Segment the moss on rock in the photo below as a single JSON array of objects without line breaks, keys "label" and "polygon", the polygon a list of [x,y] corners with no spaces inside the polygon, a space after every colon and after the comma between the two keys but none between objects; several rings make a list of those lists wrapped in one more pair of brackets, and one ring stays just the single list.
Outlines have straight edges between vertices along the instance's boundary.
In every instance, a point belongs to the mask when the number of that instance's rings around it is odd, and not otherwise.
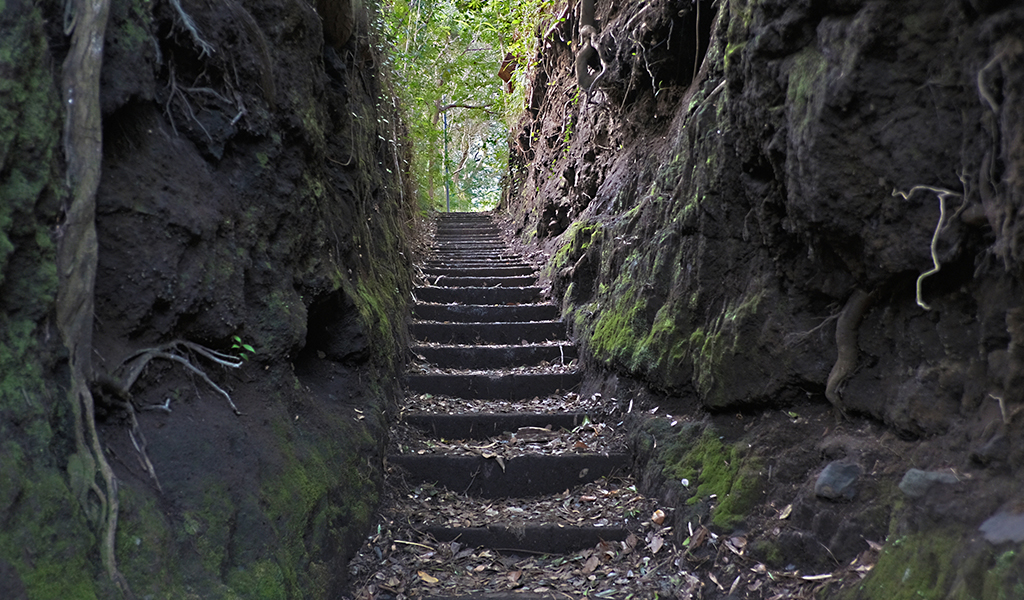
[{"label": "moss on rock", "polygon": [[1024,597],[1024,551],[1020,548],[996,548],[984,542],[980,545],[965,543],[970,532],[959,526],[947,526],[890,539],[880,555],[878,562],[861,584],[840,595],[843,600],[1007,600]]},{"label": "moss on rock", "polygon": [[760,498],[763,488],[760,459],[749,452],[742,443],[728,444],[707,424],[687,423],[674,428],[666,428],[655,419],[647,430],[659,440],[659,446],[664,447],[656,461],[662,465],[662,474],[671,486],[684,485],[688,498],[684,505],[695,507],[704,502],[711,506],[711,523],[727,532],[741,523]]}]

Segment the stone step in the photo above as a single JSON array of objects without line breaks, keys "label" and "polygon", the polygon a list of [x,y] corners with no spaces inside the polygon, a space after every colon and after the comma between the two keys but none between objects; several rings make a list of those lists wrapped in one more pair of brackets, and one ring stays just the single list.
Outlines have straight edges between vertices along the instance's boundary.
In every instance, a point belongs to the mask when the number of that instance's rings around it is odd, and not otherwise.
[{"label": "stone step", "polygon": [[456,268],[463,269],[486,268],[527,268],[534,269],[534,267],[525,262],[520,259],[505,259],[475,260],[433,260],[427,261],[423,266],[427,268]]},{"label": "stone step", "polygon": [[484,230],[477,230],[461,232],[451,232],[435,234],[433,238],[434,245],[440,245],[465,242],[474,243],[482,243],[505,244],[500,238],[496,229],[492,231]]},{"label": "stone step", "polygon": [[424,596],[421,600],[565,600],[565,595],[552,592],[543,592],[539,593],[529,592],[502,592],[488,593],[482,592],[478,594],[471,594],[456,596]]},{"label": "stone step", "polygon": [[519,456],[504,461],[504,467],[494,458],[471,455],[425,454],[401,454],[389,455],[388,462],[404,469],[406,481],[412,484],[432,483],[457,493],[486,498],[525,498],[559,493],[567,489],[605,477],[620,476],[628,472],[632,460],[627,453],[604,454],[529,455]]},{"label": "stone step", "polygon": [[513,276],[536,275],[536,268],[525,264],[521,266],[489,267],[473,267],[469,268],[455,267],[424,267],[419,270],[426,275],[440,275],[452,277],[504,277]]},{"label": "stone step", "polygon": [[473,323],[415,322],[410,325],[410,332],[414,339],[424,342],[447,344],[506,344],[533,343],[566,338],[566,327],[564,322],[552,320],[524,322],[489,322]]},{"label": "stone step", "polygon": [[468,260],[475,261],[490,261],[497,260],[501,261],[514,260],[522,261],[521,257],[510,254],[506,252],[495,253],[491,253],[479,251],[467,251],[462,253],[452,252],[432,254],[431,261],[437,262],[464,261]]},{"label": "stone step", "polygon": [[424,413],[407,413],[402,417],[405,422],[436,438],[447,439],[461,439],[482,440],[509,432],[514,432],[523,427],[550,427],[554,430],[571,430],[583,423],[590,415],[574,412],[560,413],[474,413],[452,414]]},{"label": "stone step", "polygon": [[[514,528],[502,523],[495,523],[486,527],[459,527],[427,526],[422,531],[439,542],[457,541],[467,547],[484,547],[506,553],[522,552],[548,554],[568,554],[582,549],[595,547],[602,541],[624,541],[630,533],[625,527],[561,527],[555,524]],[[459,596],[460,600],[471,598],[493,598],[505,596]],[[525,597],[521,594],[513,596],[518,600]]]},{"label": "stone step", "polygon": [[500,236],[500,229],[492,223],[486,222],[477,222],[475,223],[454,223],[440,224],[434,233],[435,238],[440,235],[449,235],[447,236],[486,233],[495,237]]},{"label": "stone step", "polygon": [[503,244],[491,243],[478,243],[453,242],[445,244],[435,244],[431,249],[432,254],[440,254],[454,252],[463,252],[461,253],[476,252],[498,254],[508,255],[517,253],[515,251]]},{"label": "stone step", "polygon": [[482,375],[478,374],[430,374],[408,375],[405,380],[408,390],[414,393],[423,393],[469,399],[493,399],[516,400],[545,396],[561,391],[570,391],[580,384],[582,377],[578,371],[564,373],[529,373]]},{"label": "stone step", "polygon": [[453,238],[442,240],[435,240],[430,251],[437,252],[452,249],[470,249],[491,250],[493,251],[500,250],[508,252],[514,251],[503,242],[484,237],[478,238]]},{"label": "stone step", "polygon": [[561,345],[546,345],[456,346],[449,345],[443,346],[415,345],[411,347],[412,352],[422,357],[431,364],[441,368],[466,369],[495,369],[535,365],[545,362],[552,364],[565,365],[577,357],[576,348],[569,341]]},{"label": "stone step", "polygon": [[417,303],[413,307],[413,317],[424,321],[470,323],[492,323],[496,325],[504,323],[517,323],[554,320],[559,318],[559,308],[552,304],[498,305],[476,305],[430,304]]},{"label": "stone step", "polygon": [[538,287],[495,288],[475,287],[453,288],[427,287],[415,287],[413,291],[415,297],[418,301],[434,303],[455,303],[485,305],[518,304],[537,302],[541,300],[542,289]]},{"label": "stone step", "polygon": [[527,287],[536,284],[537,280],[536,276],[491,277],[457,277],[442,275],[435,278],[431,278],[430,285],[437,287]]},{"label": "stone step", "polygon": [[470,241],[466,240],[461,241],[454,240],[446,242],[435,243],[430,250],[435,253],[449,251],[486,251],[511,253],[515,251],[502,242],[479,240]]},{"label": "stone step", "polygon": [[433,248],[455,245],[482,246],[490,246],[508,248],[507,244],[495,234],[481,231],[479,232],[435,235],[433,239]]}]

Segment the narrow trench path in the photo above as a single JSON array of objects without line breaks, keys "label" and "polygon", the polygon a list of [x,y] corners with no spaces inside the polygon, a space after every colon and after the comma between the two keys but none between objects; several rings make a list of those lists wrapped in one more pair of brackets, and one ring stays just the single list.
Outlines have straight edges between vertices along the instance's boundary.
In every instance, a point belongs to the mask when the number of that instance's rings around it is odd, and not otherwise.
[{"label": "narrow trench path", "polygon": [[[407,394],[391,433],[386,488],[380,523],[350,564],[350,583],[358,600],[449,599],[679,598],[766,597],[764,565],[741,565],[745,540],[722,540],[702,526],[692,527],[685,544],[676,545],[662,509],[639,493],[629,477],[631,465],[621,416],[597,393],[584,398],[577,392],[583,375],[556,306],[544,300],[535,269],[502,242],[498,226],[484,213],[439,214],[431,254],[421,266],[411,329],[413,362],[406,378]],[[696,561],[717,571],[702,579],[690,571]]]}]

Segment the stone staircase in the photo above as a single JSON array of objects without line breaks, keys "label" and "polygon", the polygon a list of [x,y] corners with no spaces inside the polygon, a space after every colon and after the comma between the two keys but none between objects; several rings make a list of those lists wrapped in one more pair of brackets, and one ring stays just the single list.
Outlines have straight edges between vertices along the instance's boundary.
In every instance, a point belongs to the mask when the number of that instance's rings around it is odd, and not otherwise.
[{"label": "stone staircase", "polygon": [[[577,393],[581,380],[575,347],[568,338],[556,306],[545,300],[534,268],[507,246],[489,215],[481,213],[439,214],[431,256],[420,266],[422,275],[414,293],[411,354],[415,357],[406,379],[407,394],[399,421],[393,429],[387,467],[398,505],[385,511],[385,523],[404,533],[410,551],[433,547],[449,566],[434,575],[407,566],[404,572],[420,573],[419,577],[403,575],[397,564],[385,559],[380,572],[369,576],[381,598],[388,598],[387,589],[404,589],[408,597],[497,599],[505,596],[479,592],[509,587],[503,579],[492,587],[471,579],[451,580],[454,560],[470,551],[506,556],[566,555],[632,537],[625,519],[610,519],[594,510],[606,493],[608,502],[622,502],[618,478],[627,476],[631,462],[622,438],[601,420],[605,410],[599,396],[583,400]],[[533,595],[517,588],[515,598],[553,598],[548,594]],[[424,581],[432,582],[425,591],[414,591]],[[401,554],[402,547],[392,543],[390,552]]]},{"label": "stone staircase", "polygon": [[[578,356],[554,305],[544,301],[534,268],[509,249],[489,215],[478,213],[450,213],[439,215],[431,258],[421,267],[427,282],[413,291],[417,300],[413,312],[411,351],[438,372],[408,374],[407,387],[411,399],[423,394],[483,401],[496,400],[515,401],[561,395],[579,386],[581,374],[574,366],[566,367]],[[574,486],[627,471],[630,461],[625,453],[524,454],[501,462],[481,455],[440,453],[390,455],[388,462],[406,469],[408,482],[429,482],[462,494],[490,498],[522,498],[525,505],[529,498],[562,492]],[[577,412],[528,411],[443,413],[422,411],[410,405],[403,420],[431,437],[461,440],[484,440],[508,432],[574,429],[593,416]],[[549,524],[519,528],[514,532],[498,523],[476,528],[456,528],[426,524],[422,529],[438,541],[460,540],[463,544],[535,552],[563,553],[628,535],[625,529],[610,527],[567,528]]]},{"label": "stone staircase", "polygon": [[[563,366],[578,356],[554,305],[543,301],[535,270],[507,247],[489,215],[481,213],[448,213],[439,215],[432,256],[421,268],[428,285],[416,286],[411,333],[415,341],[410,350],[440,372],[409,374],[406,382],[410,396],[425,394],[482,401],[499,400],[516,401],[562,394],[579,386],[581,374],[575,367],[546,369],[543,364]],[[411,482],[430,482],[464,494],[492,498],[518,497],[525,498],[561,492],[570,487],[627,470],[629,458],[623,453],[607,454],[525,455],[500,462],[481,456],[427,453],[391,455],[388,461],[407,470]],[[403,419],[427,435],[448,439],[480,440],[526,428],[573,429],[592,416],[575,412],[438,413],[421,411],[412,406]],[[481,530],[425,528],[438,541],[457,539],[477,545],[536,551],[566,552],[598,541],[623,538],[627,532],[604,528],[599,531],[567,531],[556,541],[545,526],[536,531],[528,527],[514,542],[505,538],[507,533],[494,525]]]}]

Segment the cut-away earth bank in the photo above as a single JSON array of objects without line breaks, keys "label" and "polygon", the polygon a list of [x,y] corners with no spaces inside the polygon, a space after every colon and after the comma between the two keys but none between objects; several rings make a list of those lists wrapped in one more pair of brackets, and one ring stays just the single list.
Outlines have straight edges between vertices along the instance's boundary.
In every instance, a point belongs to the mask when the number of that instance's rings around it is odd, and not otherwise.
[{"label": "cut-away earth bank", "polygon": [[591,375],[580,394],[598,392],[644,411],[658,407],[678,418],[635,420],[630,437],[640,490],[667,506],[678,544],[686,540],[688,523],[703,523],[723,535],[744,534],[751,555],[770,567],[835,571],[881,546],[878,563],[857,586],[819,590],[820,598],[1013,598],[1024,590],[1020,492],[1024,461],[1021,221],[1023,123],[1010,108],[1024,90],[1023,9],[1009,2],[791,2],[764,0],[612,2],[597,2],[593,24],[576,7],[546,28],[527,92],[529,106],[514,139],[511,187],[501,207],[513,237],[543,256],[554,300],[559,303]]}]

